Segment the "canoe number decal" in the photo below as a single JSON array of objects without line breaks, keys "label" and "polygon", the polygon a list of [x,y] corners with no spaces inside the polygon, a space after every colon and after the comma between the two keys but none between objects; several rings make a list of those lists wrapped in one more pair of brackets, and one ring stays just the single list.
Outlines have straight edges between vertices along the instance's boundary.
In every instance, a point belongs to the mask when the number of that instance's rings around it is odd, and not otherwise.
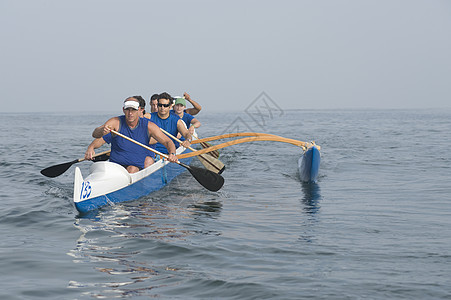
[{"label": "canoe number decal", "polygon": [[80,199],[85,199],[89,197],[91,193],[91,186],[89,181],[84,181],[82,184],[80,196]]}]

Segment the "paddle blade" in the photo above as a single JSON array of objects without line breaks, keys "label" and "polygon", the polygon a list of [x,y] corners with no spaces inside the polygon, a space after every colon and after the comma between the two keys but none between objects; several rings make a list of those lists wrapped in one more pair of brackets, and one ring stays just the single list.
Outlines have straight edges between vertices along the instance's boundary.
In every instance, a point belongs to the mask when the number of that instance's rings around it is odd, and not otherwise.
[{"label": "paddle blade", "polygon": [[74,161],[69,162],[52,166],[44,169],[40,171],[41,174],[47,177],[53,178],[58,176],[62,174],[70,168],[73,164],[78,162],[78,160],[74,160]]},{"label": "paddle blade", "polygon": [[[219,151],[217,150],[215,150],[213,151],[205,153],[211,156],[216,159],[218,159],[220,155]],[[200,143],[203,149],[207,148],[212,147],[212,144],[211,144],[207,142],[202,142]]]},{"label": "paddle blade", "polygon": [[220,174],[224,171],[225,167],[225,165],[219,160],[209,155],[204,155],[206,154],[197,156],[200,161],[205,167],[206,169],[218,174]]},{"label": "paddle blade", "polygon": [[205,169],[186,165],[187,164],[179,163],[184,167],[188,169],[188,170],[193,176],[202,186],[211,191],[215,192],[219,190],[223,186],[224,182],[224,178],[220,175]]}]

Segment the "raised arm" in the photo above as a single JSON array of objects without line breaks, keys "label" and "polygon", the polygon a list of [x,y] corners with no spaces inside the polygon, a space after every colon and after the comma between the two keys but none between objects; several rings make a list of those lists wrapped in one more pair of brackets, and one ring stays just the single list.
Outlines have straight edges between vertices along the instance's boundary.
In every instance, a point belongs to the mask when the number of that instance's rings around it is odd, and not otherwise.
[{"label": "raised arm", "polygon": [[185,99],[193,105],[193,108],[188,108],[187,107],[186,112],[192,115],[196,115],[197,114],[201,111],[202,107],[196,101],[192,100],[189,94],[185,92],[184,95]]}]

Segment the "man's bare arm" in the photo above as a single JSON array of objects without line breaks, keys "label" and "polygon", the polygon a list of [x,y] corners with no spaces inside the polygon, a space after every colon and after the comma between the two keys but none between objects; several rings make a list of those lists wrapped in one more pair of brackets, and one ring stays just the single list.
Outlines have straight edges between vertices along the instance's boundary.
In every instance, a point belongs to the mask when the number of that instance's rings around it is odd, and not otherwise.
[{"label": "man's bare arm", "polygon": [[194,115],[198,114],[201,110],[202,109],[201,105],[196,102],[197,101],[192,100],[189,94],[185,92],[184,95],[185,99],[193,105],[193,108],[187,108],[186,111],[189,114]]}]

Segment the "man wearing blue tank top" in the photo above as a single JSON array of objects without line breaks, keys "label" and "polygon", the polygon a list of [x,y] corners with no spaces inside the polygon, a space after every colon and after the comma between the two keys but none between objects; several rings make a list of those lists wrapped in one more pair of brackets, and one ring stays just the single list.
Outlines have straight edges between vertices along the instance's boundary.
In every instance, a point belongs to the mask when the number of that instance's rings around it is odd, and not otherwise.
[{"label": "man wearing blue tank top", "polygon": [[174,104],[174,108],[171,112],[177,115],[178,116],[183,120],[191,135],[193,134],[195,129],[199,128],[201,124],[195,117],[190,114],[186,112],[186,102],[184,98],[176,98]]},{"label": "man wearing blue tank top", "polygon": [[[92,157],[95,153],[89,150],[96,149],[105,144],[105,140],[102,136],[101,138],[93,140],[90,146],[92,146],[93,147],[88,147],[88,149],[85,153],[85,159],[87,160],[91,160],[94,158]],[[144,115],[149,115],[150,117],[150,114],[146,114],[145,110],[145,106],[146,104],[144,98],[141,96],[133,96],[129,98],[135,98],[139,103],[139,109],[138,109],[140,118],[146,116]],[[152,152],[151,155],[153,157],[156,155]],[[106,138],[108,138],[111,133],[106,136]]]},{"label": "man wearing blue tank top", "polygon": [[[110,133],[110,130],[114,130],[127,136],[143,144],[148,145],[151,138],[159,142],[169,154],[168,160],[172,162],[176,162],[175,151],[176,149],[174,143],[154,124],[147,119],[139,116],[142,114],[142,109],[139,104],[139,100],[133,97],[129,97],[124,102],[123,109],[124,115],[111,118],[103,125],[96,128],[93,132],[92,136],[98,141],[103,141],[111,144],[111,148],[110,161],[117,163],[125,167],[129,173],[134,173],[153,164],[154,161],[148,150],[119,136]],[[94,149],[100,147],[102,143],[97,143],[93,142],[89,146],[85,156],[92,157],[94,154]]]},{"label": "man wearing blue tank top", "polygon": [[[181,145],[186,148],[191,145],[192,136],[186,127],[183,121],[176,115],[170,113],[173,99],[168,93],[164,92],[159,95],[158,100],[158,111],[151,113],[151,121],[164,130],[176,137],[179,132],[185,139]],[[163,153],[168,153],[166,147],[160,143],[155,144],[155,149]],[[179,144],[175,141],[173,141],[176,146]]]}]

